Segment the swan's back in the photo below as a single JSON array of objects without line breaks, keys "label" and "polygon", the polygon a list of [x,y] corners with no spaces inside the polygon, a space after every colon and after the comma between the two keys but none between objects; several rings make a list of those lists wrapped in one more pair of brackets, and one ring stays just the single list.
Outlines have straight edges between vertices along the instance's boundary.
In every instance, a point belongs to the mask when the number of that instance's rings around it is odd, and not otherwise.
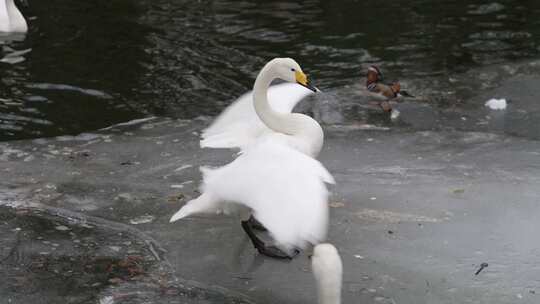
[{"label": "swan's back", "polygon": [[323,166],[316,160],[276,141],[271,137],[251,147],[235,160],[229,164],[220,168],[206,173],[204,178],[203,189],[204,193],[210,193],[221,201],[234,202],[250,208],[254,217],[266,227],[278,245],[284,249],[289,250],[295,247],[304,248],[308,243],[317,244],[325,240],[328,223],[328,193],[325,183],[334,183],[333,178]]},{"label": "swan's back", "polygon": [[26,33],[28,29],[26,21],[24,17],[15,4],[13,0],[0,0],[0,32],[9,32]]},{"label": "swan's back", "polygon": [[327,243],[314,246],[314,252],[312,258],[312,270],[317,283],[318,297],[320,304],[339,304],[341,300],[342,270],[342,262],[337,250],[332,244]]},{"label": "swan's back", "polygon": [[[215,120],[210,127],[204,130],[201,141],[201,147],[218,148],[237,148],[244,149],[263,135],[272,132],[259,118],[256,113],[253,104],[253,92],[250,91],[239,98],[223,111]],[[271,106],[275,111],[282,113],[290,113],[295,106],[304,98],[313,92],[299,85],[291,83],[285,83],[271,86],[268,90],[268,99]]]},{"label": "swan's back", "polygon": [[8,32],[10,31],[10,27],[9,16],[5,0],[0,0],[0,32]]}]

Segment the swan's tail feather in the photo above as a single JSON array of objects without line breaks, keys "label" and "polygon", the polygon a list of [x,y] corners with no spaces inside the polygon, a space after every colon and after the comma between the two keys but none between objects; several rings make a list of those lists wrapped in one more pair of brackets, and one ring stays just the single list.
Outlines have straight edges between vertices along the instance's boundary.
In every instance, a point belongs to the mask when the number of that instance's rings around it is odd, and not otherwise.
[{"label": "swan's tail feather", "polygon": [[324,243],[315,246],[312,258],[312,270],[316,280],[317,284],[318,295],[319,303],[334,303],[339,304],[341,300],[342,270],[342,262],[337,250],[332,244]]},{"label": "swan's tail feather", "polygon": [[323,171],[322,171],[321,175],[324,182],[330,184],[336,184],[336,182],[333,176],[328,172],[326,168],[325,168],[321,165]]},{"label": "swan's tail feather", "polygon": [[207,213],[215,213],[217,209],[217,202],[212,195],[208,193],[204,193],[198,197],[188,202],[178,211],[171,217],[170,222],[174,222],[178,220],[189,216],[194,214]]},{"label": "swan's tail feather", "polygon": [[190,213],[187,211],[188,207],[187,205],[183,207],[178,211],[171,217],[169,222],[171,223],[183,218],[189,215]]},{"label": "swan's tail feather", "polygon": [[336,184],[336,182],[334,178],[322,164],[316,160],[311,160],[313,163],[312,167],[316,168],[314,172],[314,174],[318,175],[321,179],[324,182],[328,184]]}]

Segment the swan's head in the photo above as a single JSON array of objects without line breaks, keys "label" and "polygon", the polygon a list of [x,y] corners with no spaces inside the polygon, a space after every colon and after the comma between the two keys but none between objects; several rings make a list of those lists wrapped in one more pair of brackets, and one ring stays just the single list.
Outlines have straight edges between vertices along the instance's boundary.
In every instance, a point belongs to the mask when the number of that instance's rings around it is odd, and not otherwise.
[{"label": "swan's head", "polygon": [[316,87],[311,84],[307,77],[302,70],[298,63],[294,60],[290,58],[277,58],[271,61],[272,65],[277,77],[283,80],[290,82],[295,82],[315,92],[319,91]]}]

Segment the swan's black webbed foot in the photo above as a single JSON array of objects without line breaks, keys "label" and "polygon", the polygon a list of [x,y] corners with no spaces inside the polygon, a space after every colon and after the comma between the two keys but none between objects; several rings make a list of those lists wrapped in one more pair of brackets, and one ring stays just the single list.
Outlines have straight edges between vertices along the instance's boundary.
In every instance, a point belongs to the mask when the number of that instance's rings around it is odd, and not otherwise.
[{"label": "swan's black webbed foot", "polygon": [[267,231],[267,229],[256,219],[255,219],[252,214],[248,220],[248,223],[251,227],[252,228],[256,230],[263,231]]},{"label": "swan's black webbed foot", "polygon": [[278,248],[274,246],[266,246],[265,243],[256,236],[251,227],[249,221],[241,221],[242,227],[252,242],[253,246],[257,249],[260,254],[270,257],[280,259],[291,259],[298,255],[299,251],[295,249],[293,254],[289,255]]},{"label": "swan's black webbed foot", "polygon": [[298,255],[301,252],[295,249],[291,255],[287,254],[278,248],[274,246],[265,246],[261,248],[257,248],[257,249],[261,255],[262,254],[273,258],[282,259],[292,259]]}]

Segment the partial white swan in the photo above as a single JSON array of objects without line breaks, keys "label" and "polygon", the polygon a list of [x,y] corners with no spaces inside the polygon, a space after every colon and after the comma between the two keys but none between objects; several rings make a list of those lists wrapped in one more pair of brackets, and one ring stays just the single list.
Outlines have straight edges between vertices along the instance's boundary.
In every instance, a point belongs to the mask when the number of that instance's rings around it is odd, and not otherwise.
[{"label": "partial white swan", "polygon": [[0,32],[8,32],[27,33],[28,27],[26,21],[22,14],[17,7],[14,2],[14,0],[0,0]]},{"label": "partial white swan", "polygon": [[[317,157],[323,144],[324,138],[322,129],[318,123],[309,116],[291,112],[297,103],[316,89],[309,84],[305,75],[298,64],[291,58],[276,58],[267,63],[256,79],[253,91],[242,96],[224,111],[202,134],[201,147],[222,148],[237,148],[244,149],[261,137],[271,133],[279,133],[287,135],[288,139],[283,139],[294,148],[312,157]],[[287,83],[269,87],[275,78],[280,78],[286,81],[300,83],[303,87]]]},{"label": "partial white swan", "polygon": [[342,270],[342,262],[337,250],[332,244],[324,243],[326,244],[320,244],[315,246],[313,255],[312,256],[312,270],[317,283],[318,299],[319,304],[341,304]]},{"label": "partial white swan", "polygon": [[[203,169],[203,177],[202,194],[197,198],[190,201],[169,219],[173,222],[194,214],[207,213],[239,213],[244,215],[242,226],[259,252],[268,256],[279,258],[291,258],[296,249],[303,249],[310,244],[317,244],[325,240],[328,223],[328,193],[325,183],[334,183],[334,179],[318,161],[276,140],[272,135],[251,146],[229,164],[215,170]],[[250,213],[266,228],[275,241],[276,246],[266,246],[253,232],[245,220]]]}]

